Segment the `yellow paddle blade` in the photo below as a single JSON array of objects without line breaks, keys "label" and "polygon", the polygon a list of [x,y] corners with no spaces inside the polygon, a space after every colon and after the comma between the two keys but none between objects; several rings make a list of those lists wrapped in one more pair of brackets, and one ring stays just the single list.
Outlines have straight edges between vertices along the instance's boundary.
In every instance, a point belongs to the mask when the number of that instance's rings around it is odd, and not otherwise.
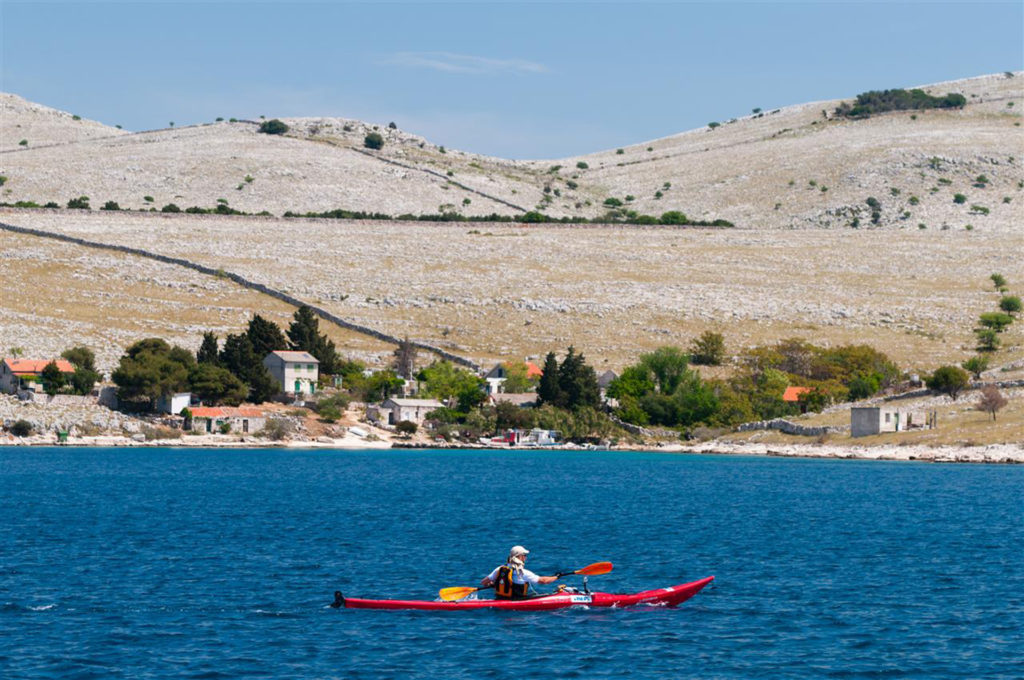
[{"label": "yellow paddle blade", "polygon": [[477,591],[479,589],[475,587],[448,587],[440,590],[439,593],[440,598],[444,601],[452,601],[461,599]]},{"label": "yellow paddle blade", "polygon": [[575,571],[574,574],[587,576],[594,575],[601,575],[606,574],[612,571],[613,567],[612,562],[597,562]]}]

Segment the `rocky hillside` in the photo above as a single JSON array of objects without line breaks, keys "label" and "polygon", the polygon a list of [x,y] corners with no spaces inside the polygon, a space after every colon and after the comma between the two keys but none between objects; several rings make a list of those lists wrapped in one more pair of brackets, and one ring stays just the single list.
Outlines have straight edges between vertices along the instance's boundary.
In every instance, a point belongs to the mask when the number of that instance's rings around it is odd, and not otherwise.
[{"label": "rocky hillside", "polygon": [[[887,113],[856,121],[835,116],[836,100],[754,113],[662,139],[574,158],[545,161],[511,161],[446,149],[396,127],[339,118],[283,119],[291,127],[285,136],[259,134],[257,121],[223,122],[131,134],[4,95],[0,150],[3,202],[30,201],[63,205],[72,197],[87,195],[95,208],[112,199],[125,209],[157,209],[169,203],[210,208],[221,202],[248,213],[344,209],[400,215],[458,212],[464,215],[517,214],[536,209],[556,217],[603,215],[609,199],[644,215],[680,210],[693,219],[726,219],[748,228],[845,228],[856,227],[1019,229],[1024,198],[1024,130],[1020,127],[1024,98],[1024,74],[998,74],[925,87],[931,94],[960,93],[968,99],[964,109]],[[385,144],[379,151],[365,148],[362,141],[369,132],[381,133]]]}]

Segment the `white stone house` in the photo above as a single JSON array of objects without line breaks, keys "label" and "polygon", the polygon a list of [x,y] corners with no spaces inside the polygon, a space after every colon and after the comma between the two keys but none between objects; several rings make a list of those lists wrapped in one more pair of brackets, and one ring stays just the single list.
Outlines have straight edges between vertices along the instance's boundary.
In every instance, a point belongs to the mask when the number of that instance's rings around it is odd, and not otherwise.
[{"label": "white stone house", "polygon": [[898,409],[885,407],[851,407],[851,437],[866,436],[889,432],[898,432],[913,428],[933,428],[935,424],[934,413],[928,415],[917,412],[902,411]]},{"label": "white stone house", "polygon": [[[505,364],[499,363],[483,375],[485,382],[485,390],[486,394],[490,395],[504,392],[504,384],[507,379],[507,370]],[[525,362],[526,370],[526,377],[529,379],[539,379],[543,374],[543,370],[531,362]]]},{"label": "white stone house", "polygon": [[264,359],[263,363],[280,387],[283,393],[298,395],[304,394],[309,395],[316,393],[319,367],[319,361],[308,352],[300,351],[282,351],[270,352]]},{"label": "white stone house", "polygon": [[437,409],[443,408],[444,404],[435,399],[388,398],[379,405],[378,410],[380,418],[390,425],[395,425],[402,421],[410,421],[418,425],[422,423],[428,413]]}]

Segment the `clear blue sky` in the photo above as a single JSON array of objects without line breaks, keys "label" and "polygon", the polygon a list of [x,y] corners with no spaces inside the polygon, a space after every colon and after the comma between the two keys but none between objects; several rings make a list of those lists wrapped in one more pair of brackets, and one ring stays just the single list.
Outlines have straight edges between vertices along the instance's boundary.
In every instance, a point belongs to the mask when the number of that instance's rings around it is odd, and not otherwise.
[{"label": "clear blue sky", "polygon": [[339,116],[398,126],[449,147],[513,158],[555,158],[637,143],[763,109],[853,95],[866,90],[909,86],[1024,68],[1024,2],[936,2],[498,3],[212,3],[180,2],[64,3],[0,1],[2,33],[2,91],[134,131],[234,117]]}]

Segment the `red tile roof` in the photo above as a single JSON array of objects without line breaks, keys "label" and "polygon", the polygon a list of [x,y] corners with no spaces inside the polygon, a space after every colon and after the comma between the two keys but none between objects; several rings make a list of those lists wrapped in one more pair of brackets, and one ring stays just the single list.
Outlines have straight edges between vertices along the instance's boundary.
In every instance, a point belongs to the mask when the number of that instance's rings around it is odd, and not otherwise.
[{"label": "red tile roof", "polygon": [[526,362],[526,367],[527,369],[526,374],[527,378],[540,377],[543,375],[543,370],[533,363],[531,362]]},{"label": "red tile roof", "polygon": [[73,373],[75,370],[74,366],[68,361],[64,359],[49,360],[15,359],[8,358],[3,360],[11,372],[17,375],[26,375],[41,374],[44,368],[54,360],[61,372],[68,373]]},{"label": "red tile roof", "polygon": [[782,398],[786,402],[798,402],[800,395],[810,392],[812,388],[806,387],[787,387]]},{"label": "red tile roof", "polygon": [[190,409],[193,418],[227,418],[231,417],[254,418],[263,418],[265,414],[263,410],[255,407],[213,407],[197,406]]}]

